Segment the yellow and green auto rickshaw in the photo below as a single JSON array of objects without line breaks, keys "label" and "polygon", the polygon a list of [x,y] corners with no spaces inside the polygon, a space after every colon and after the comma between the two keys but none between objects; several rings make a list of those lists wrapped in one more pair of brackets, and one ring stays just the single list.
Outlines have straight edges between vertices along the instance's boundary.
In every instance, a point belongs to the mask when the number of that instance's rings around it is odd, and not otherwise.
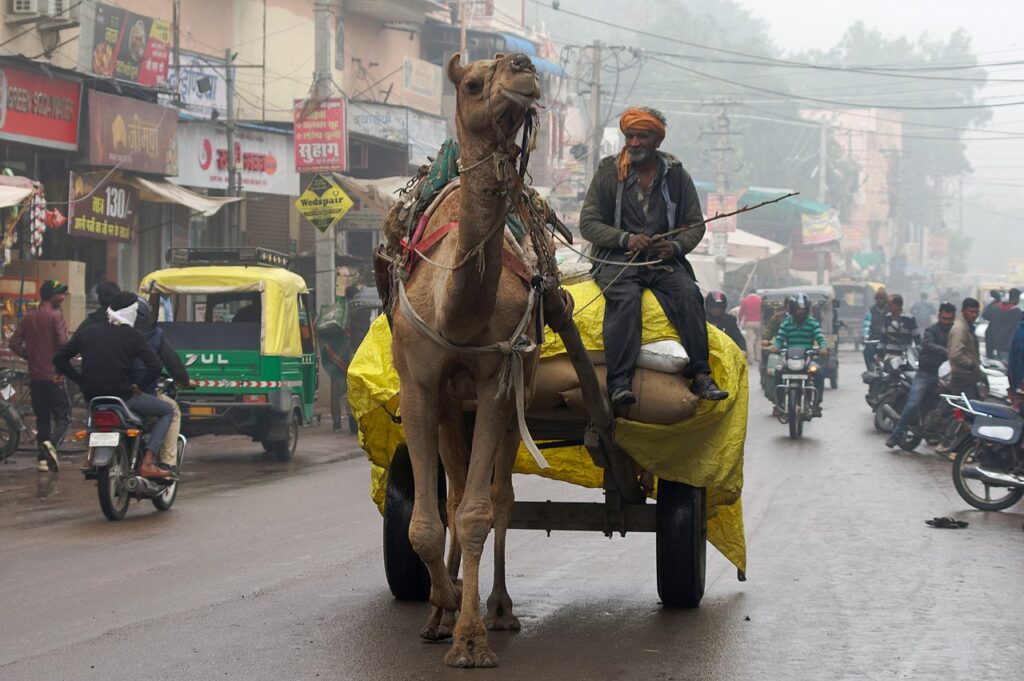
[{"label": "yellow and green auto rickshaw", "polygon": [[236,249],[169,249],[167,260],[173,266],[149,274],[141,281],[140,290],[159,314],[159,326],[188,369],[193,386],[176,394],[182,410],[182,433],[188,436],[211,434],[244,434],[261,443],[279,461],[290,460],[296,449],[300,426],[312,420],[318,373],[315,332],[305,280],[286,269],[288,256],[264,249]]}]

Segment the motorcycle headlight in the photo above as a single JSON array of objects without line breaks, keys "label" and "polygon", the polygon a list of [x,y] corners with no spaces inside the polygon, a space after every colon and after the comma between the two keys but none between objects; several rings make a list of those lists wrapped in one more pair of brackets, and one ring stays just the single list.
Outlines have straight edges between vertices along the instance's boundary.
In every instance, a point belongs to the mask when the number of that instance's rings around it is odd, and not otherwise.
[{"label": "motorcycle headlight", "polygon": [[804,369],[805,365],[805,360],[801,358],[786,358],[785,362],[787,369],[795,371],[800,371]]}]

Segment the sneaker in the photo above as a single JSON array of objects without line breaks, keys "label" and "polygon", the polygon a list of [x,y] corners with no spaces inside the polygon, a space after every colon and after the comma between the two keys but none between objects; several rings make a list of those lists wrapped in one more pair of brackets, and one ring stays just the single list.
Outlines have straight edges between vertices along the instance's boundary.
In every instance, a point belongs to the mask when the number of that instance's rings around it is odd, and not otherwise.
[{"label": "sneaker", "polygon": [[41,444],[42,448],[50,465],[54,471],[59,471],[59,462],[56,447],[48,439]]},{"label": "sneaker", "polygon": [[635,404],[637,400],[635,394],[628,388],[621,387],[615,389],[610,395],[610,400],[613,407],[620,407],[629,406]]},{"label": "sneaker", "polygon": [[42,472],[50,472],[50,466],[47,460],[43,459],[39,459],[37,463],[37,471]]}]

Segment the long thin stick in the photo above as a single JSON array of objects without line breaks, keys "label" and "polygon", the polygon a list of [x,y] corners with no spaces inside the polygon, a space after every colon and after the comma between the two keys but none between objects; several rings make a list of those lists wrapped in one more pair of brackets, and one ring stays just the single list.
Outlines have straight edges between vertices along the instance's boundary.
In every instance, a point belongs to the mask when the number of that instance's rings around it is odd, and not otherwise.
[{"label": "long thin stick", "polygon": [[800,192],[791,192],[782,196],[756,204],[757,205],[744,206],[732,212],[719,214],[701,221],[680,227],[665,233],[659,234],[652,237],[651,241],[661,240],[706,224],[710,222],[754,210],[767,205],[773,204],[790,197],[798,195]]}]

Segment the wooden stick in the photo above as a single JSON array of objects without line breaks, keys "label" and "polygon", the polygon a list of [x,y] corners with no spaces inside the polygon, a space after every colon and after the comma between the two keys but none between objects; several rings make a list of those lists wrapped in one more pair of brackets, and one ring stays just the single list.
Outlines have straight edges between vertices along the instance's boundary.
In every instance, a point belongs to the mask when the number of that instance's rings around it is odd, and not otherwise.
[{"label": "wooden stick", "polygon": [[787,198],[798,195],[800,192],[791,192],[782,196],[753,205],[743,207],[729,213],[719,214],[696,223],[694,223],[677,228],[668,232],[656,235],[651,238],[651,242],[671,237],[675,235],[701,226],[713,221],[751,211],[764,206],[776,203]]}]

